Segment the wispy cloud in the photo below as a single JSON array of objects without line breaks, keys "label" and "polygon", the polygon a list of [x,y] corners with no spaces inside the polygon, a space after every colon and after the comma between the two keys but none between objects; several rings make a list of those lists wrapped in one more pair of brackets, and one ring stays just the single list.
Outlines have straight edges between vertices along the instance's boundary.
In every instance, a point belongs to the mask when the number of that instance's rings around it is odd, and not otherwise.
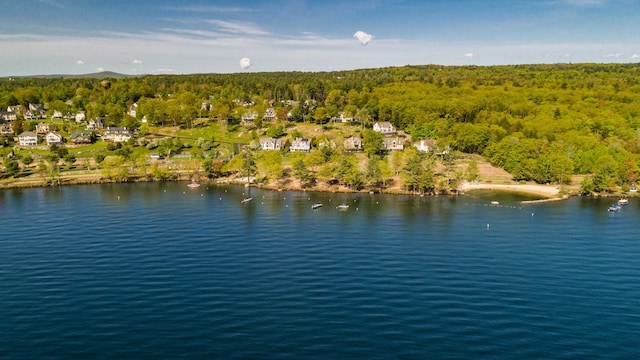
[{"label": "wispy cloud", "polygon": [[138,59],[134,59],[133,61],[132,59],[132,64],[137,65],[142,65],[143,63],[143,61]]},{"label": "wispy cloud", "polygon": [[163,9],[171,11],[191,12],[202,13],[229,13],[248,12],[253,10],[249,8],[237,7],[208,6],[167,6]]},{"label": "wispy cloud", "polygon": [[575,6],[599,6],[604,5],[609,1],[607,0],[561,0],[561,2],[567,4]]},{"label": "wispy cloud", "polygon": [[635,60],[636,60],[640,58],[640,54],[633,54],[630,58],[630,59]]},{"label": "wispy cloud", "polygon": [[78,65],[83,65],[86,63],[82,60],[77,60],[76,63]]},{"label": "wispy cloud", "polygon": [[49,6],[54,7],[61,9],[65,8],[65,6],[57,1],[53,0],[38,0],[39,3]]},{"label": "wispy cloud", "polygon": [[166,73],[172,73],[176,71],[172,68],[168,68],[164,67],[166,68],[158,68],[151,70],[151,73],[157,74]]},{"label": "wispy cloud", "polygon": [[173,28],[163,28],[162,31],[172,33],[184,35],[190,35],[203,38],[216,38],[222,36],[222,34],[218,32],[209,31],[201,30],[183,29]]},{"label": "wispy cloud", "polygon": [[263,30],[254,24],[245,22],[227,21],[214,19],[210,19],[205,21],[206,22],[219,28],[219,30],[228,33],[236,34],[253,35],[268,35],[269,33]]}]

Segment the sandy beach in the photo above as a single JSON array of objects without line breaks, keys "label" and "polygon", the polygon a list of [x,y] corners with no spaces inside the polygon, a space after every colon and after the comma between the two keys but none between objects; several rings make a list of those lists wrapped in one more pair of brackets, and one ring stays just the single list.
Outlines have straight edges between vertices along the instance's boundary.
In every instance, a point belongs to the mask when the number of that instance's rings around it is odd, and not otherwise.
[{"label": "sandy beach", "polygon": [[526,184],[500,184],[478,183],[473,183],[465,182],[459,187],[459,191],[464,192],[475,190],[493,190],[504,191],[519,192],[538,195],[548,198],[561,198],[559,185]]}]

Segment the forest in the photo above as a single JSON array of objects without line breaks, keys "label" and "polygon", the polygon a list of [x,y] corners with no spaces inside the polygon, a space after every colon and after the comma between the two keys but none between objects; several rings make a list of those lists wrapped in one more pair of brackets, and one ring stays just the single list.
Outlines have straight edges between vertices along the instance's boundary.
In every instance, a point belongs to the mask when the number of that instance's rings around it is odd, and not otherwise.
[{"label": "forest", "polygon": [[[636,182],[640,173],[640,64],[540,64],[501,66],[449,66],[429,65],[314,73],[298,72],[171,75],[152,75],[135,77],[81,78],[0,78],[0,110],[43,103],[47,115],[85,113],[87,119],[103,118],[105,125],[139,129],[142,135],[168,127],[187,130],[210,126],[223,126],[227,132],[207,141],[230,140],[242,127],[242,116],[251,111],[258,115],[251,129],[239,142],[255,140],[263,136],[283,137],[294,124],[308,124],[328,128],[340,116],[351,118],[364,129],[358,132],[371,144],[371,133],[366,131],[376,122],[389,122],[413,140],[435,139],[441,149],[450,149],[453,158],[437,160],[444,164],[462,154],[477,154],[510,173],[515,181],[533,181],[537,183],[568,184],[576,174],[586,175],[581,185],[583,192],[602,192],[626,189]],[[303,161],[296,157],[289,159],[292,171],[322,172],[307,159]],[[337,157],[333,169],[324,169],[326,177],[344,179],[344,160]],[[395,167],[394,174],[404,169],[406,184],[418,184],[409,174],[411,156],[405,154],[404,165]],[[19,117],[13,122],[15,134],[33,129],[34,122]],[[368,158],[394,163],[393,154],[384,154],[377,150],[365,152]],[[225,159],[226,168],[241,171],[241,156],[237,159]],[[435,160],[423,166],[419,176],[433,176]],[[324,153],[324,161],[330,164],[331,156],[350,157],[335,149]],[[428,180],[417,186],[423,190],[432,190],[438,186],[436,181]],[[0,142],[5,149],[16,147],[11,136],[5,136]],[[269,108],[275,110],[275,123],[261,120]],[[446,174],[445,178],[467,176],[463,174]],[[368,165],[365,161],[360,174],[366,174]],[[135,103],[135,117],[127,113]],[[376,176],[377,187],[385,179]],[[61,130],[70,132],[72,128],[63,125]],[[358,161],[350,161],[351,167],[358,166]],[[209,159],[204,168],[212,168]],[[354,180],[359,187],[363,180]]]}]

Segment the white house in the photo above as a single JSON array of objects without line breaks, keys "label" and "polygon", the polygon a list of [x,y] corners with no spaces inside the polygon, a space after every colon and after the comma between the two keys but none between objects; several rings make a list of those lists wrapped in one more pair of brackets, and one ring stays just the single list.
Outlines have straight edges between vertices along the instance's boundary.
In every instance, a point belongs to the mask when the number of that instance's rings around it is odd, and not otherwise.
[{"label": "white house", "polygon": [[37,134],[34,132],[29,131],[21,133],[18,137],[19,145],[22,146],[33,146],[37,145],[37,139],[38,141]]},{"label": "white house", "polygon": [[79,111],[75,116],[75,120],[78,124],[79,123],[86,121],[86,116],[84,111]]},{"label": "white house", "polygon": [[25,115],[25,119],[40,119],[44,118],[46,114],[45,113],[44,106],[41,104],[36,104],[30,103],[28,107],[29,108]]},{"label": "white house", "polygon": [[396,133],[396,130],[393,125],[389,122],[376,122],[373,126],[373,130],[380,133],[384,135],[392,135]]},{"label": "white house", "polygon": [[36,134],[39,136],[45,136],[50,130],[50,128],[49,124],[42,122],[36,125]]},{"label": "white house", "polygon": [[134,118],[136,118],[137,113],[138,105],[137,103],[133,103],[128,109],[127,112],[128,115]]},{"label": "white house", "polygon": [[87,126],[87,130],[95,130],[102,129],[104,126],[104,119],[100,117],[96,117],[95,119],[89,121]]},{"label": "white house", "polygon": [[102,139],[106,141],[119,142],[125,142],[132,138],[132,132],[126,128],[114,127],[107,127],[102,136]]},{"label": "white house", "polygon": [[415,143],[414,144],[414,145],[418,151],[425,152],[429,152],[433,150],[437,143],[435,139],[424,139],[426,140],[421,140]]},{"label": "white house", "polygon": [[276,114],[274,109],[272,108],[268,108],[265,113],[263,117],[263,120],[266,121],[274,121],[276,118]]},{"label": "white house", "polygon": [[45,142],[46,140],[47,145],[57,144],[61,144],[63,141],[63,136],[54,132],[48,132],[45,137]]},{"label": "white house", "polygon": [[16,121],[17,119],[17,113],[8,111],[4,112],[0,112],[0,120],[11,121]]},{"label": "white house", "polygon": [[258,113],[256,111],[252,110],[248,110],[246,111],[245,111],[241,118],[242,121],[246,123],[253,123],[257,117],[258,115]]},{"label": "white house", "polygon": [[383,139],[383,141],[382,150],[387,151],[395,151],[393,150],[402,151],[404,148],[404,141],[401,139],[397,137],[387,137]]},{"label": "white house", "polygon": [[53,119],[61,119],[63,118],[63,114],[59,111],[58,110],[54,110],[52,116]]},{"label": "white house", "polygon": [[0,124],[0,135],[13,135],[14,133],[13,124],[8,123],[6,124]]},{"label": "white house", "polygon": [[290,147],[290,151],[293,152],[309,152],[311,149],[311,144],[309,139],[305,138],[296,138],[292,143]]},{"label": "white house", "polygon": [[354,118],[348,115],[344,112],[340,112],[338,118],[338,120],[344,123],[349,123],[354,121]]},{"label": "white house", "polygon": [[282,142],[280,139],[270,138],[263,138],[265,139],[260,139],[260,142],[261,150],[281,150],[282,146]]},{"label": "white house", "polygon": [[357,137],[352,136],[344,140],[344,150],[347,151],[361,151],[363,148],[362,139],[359,137]]}]

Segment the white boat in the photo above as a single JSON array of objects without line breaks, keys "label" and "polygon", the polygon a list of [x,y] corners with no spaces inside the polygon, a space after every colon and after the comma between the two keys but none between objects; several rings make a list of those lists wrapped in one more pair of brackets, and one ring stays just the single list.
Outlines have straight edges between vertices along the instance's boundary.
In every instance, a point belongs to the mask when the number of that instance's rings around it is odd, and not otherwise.
[{"label": "white boat", "polygon": [[316,203],[312,205],[312,209],[317,209],[323,206],[321,203]]},{"label": "white boat", "polygon": [[491,201],[490,204],[493,205],[499,205],[499,202],[497,201]]},{"label": "white boat", "polygon": [[190,188],[196,188],[200,187],[200,184],[194,181],[191,182],[191,183],[187,185]]},{"label": "white boat", "polygon": [[347,210],[349,207],[349,205],[343,203],[343,204],[338,205],[336,208],[339,210]]},{"label": "white boat", "polygon": [[243,204],[247,203],[252,201],[254,199],[251,197],[246,197],[248,198],[244,198],[241,202]]},{"label": "white boat", "polygon": [[627,205],[629,202],[629,200],[625,198],[621,198],[623,199],[619,199],[617,203],[619,205]]},{"label": "white boat", "polygon": [[614,203],[614,204],[611,205],[608,209],[609,212],[616,212],[620,210],[620,206],[619,205]]}]

